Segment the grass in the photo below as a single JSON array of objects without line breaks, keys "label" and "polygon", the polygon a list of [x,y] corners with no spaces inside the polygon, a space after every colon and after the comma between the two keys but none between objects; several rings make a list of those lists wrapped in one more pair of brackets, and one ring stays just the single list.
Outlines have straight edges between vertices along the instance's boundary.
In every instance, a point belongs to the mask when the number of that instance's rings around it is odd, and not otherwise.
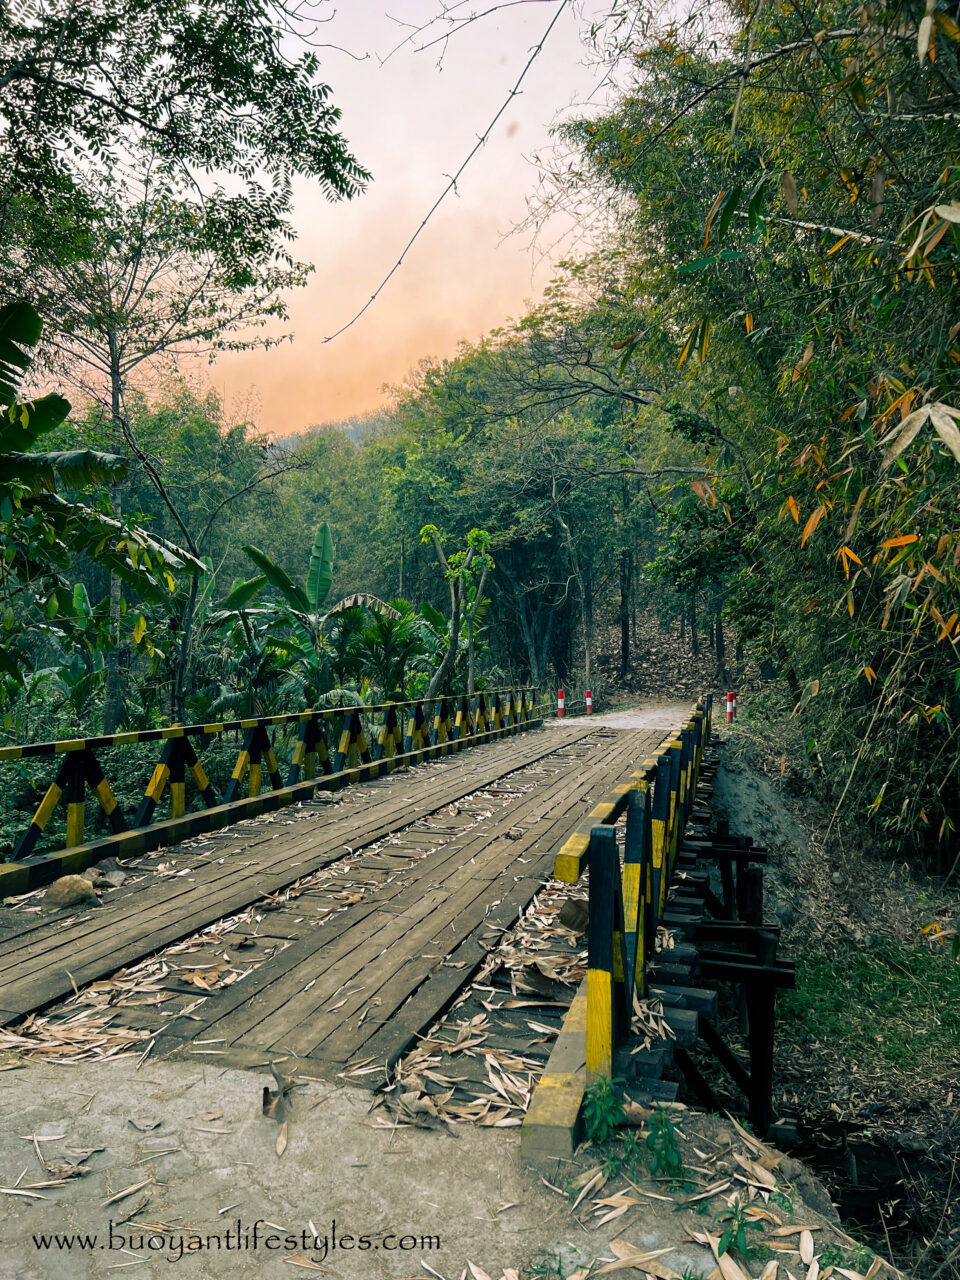
[{"label": "grass", "polygon": [[946,1065],[960,1057],[960,965],[945,947],[942,953],[881,939],[869,946],[850,944],[840,956],[811,955],[799,959],[797,989],[779,994],[778,1013],[781,1023],[827,1044],[842,1053],[860,1058],[874,1057],[905,1069]]}]

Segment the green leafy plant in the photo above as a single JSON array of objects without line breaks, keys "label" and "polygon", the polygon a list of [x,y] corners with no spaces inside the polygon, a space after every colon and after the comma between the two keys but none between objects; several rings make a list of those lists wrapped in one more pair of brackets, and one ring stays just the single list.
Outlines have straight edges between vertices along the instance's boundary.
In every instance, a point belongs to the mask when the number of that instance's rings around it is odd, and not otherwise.
[{"label": "green leafy plant", "polygon": [[665,1178],[681,1185],[684,1181],[684,1168],[682,1154],[678,1145],[675,1127],[668,1111],[661,1107],[655,1110],[648,1123],[646,1144],[651,1156],[650,1169],[652,1176]]},{"label": "green leafy plant", "polygon": [[825,1268],[829,1266],[840,1266],[845,1264],[845,1257],[843,1251],[836,1246],[827,1246],[818,1256],[818,1262],[821,1268]]},{"label": "green leafy plant", "polygon": [[720,1257],[730,1249],[735,1248],[745,1259],[751,1252],[746,1233],[748,1229],[762,1230],[761,1223],[746,1220],[744,1206],[739,1197],[735,1197],[730,1209],[718,1213],[716,1220],[719,1224],[724,1224],[718,1247]]},{"label": "green leafy plant", "polygon": [[587,1135],[591,1142],[598,1146],[603,1146],[615,1135],[617,1128],[626,1117],[621,1095],[623,1080],[600,1077],[586,1088],[584,1096],[584,1122]]},{"label": "green leafy plant", "polygon": [[794,1190],[791,1186],[785,1187],[777,1186],[771,1193],[771,1202],[789,1215],[792,1215],[794,1211]]}]

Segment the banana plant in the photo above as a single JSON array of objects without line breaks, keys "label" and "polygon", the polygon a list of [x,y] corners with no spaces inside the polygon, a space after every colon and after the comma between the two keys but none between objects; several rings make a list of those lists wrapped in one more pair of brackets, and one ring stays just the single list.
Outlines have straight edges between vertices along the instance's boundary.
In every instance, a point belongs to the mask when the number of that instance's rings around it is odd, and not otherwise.
[{"label": "banana plant", "polygon": [[173,574],[186,567],[203,570],[202,564],[180,548],[131,524],[124,524],[56,492],[58,486],[73,489],[116,482],[126,474],[127,460],[119,455],[85,449],[39,450],[36,443],[65,424],[71,405],[58,393],[24,400],[19,387],[32,362],[31,349],[39,342],[43,325],[35,309],[23,301],[0,305],[0,604],[5,635],[0,650],[0,669],[21,682],[23,656],[17,649],[17,621],[24,616],[24,604],[37,605],[48,619],[74,616],[71,576],[74,555],[85,554],[131,585],[145,598],[161,598],[175,587]]},{"label": "banana plant", "polygon": [[354,593],[322,612],[332,585],[334,560],[334,548],[329,526],[325,521],[317,529],[310,555],[305,585],[301,586],[281,567],[255,546],[246,545],[244,551],[260,571],[259,576],[236,586],[235,591],[241,594],[248,592],[247,599],[252,600],[266,583],[278,591],[283,600],[280,610],[305,654],[313,654],[318,663],[322,660],[326,647],[325,625],[331,617],[356,608],[365,608],[383,616],[399,619],[400,614],[379,598],[369,593]]}]

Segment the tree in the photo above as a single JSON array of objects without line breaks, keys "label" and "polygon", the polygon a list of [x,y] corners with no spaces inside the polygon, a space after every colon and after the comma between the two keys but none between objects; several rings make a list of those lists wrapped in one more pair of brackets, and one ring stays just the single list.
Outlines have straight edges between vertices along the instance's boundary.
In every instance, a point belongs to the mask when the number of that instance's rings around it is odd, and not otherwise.
[{"label": "tree", "polygon": [[[286,315],[282,292],[305,282],[306,267],[272,261],[268,246],[249,242],[243,250],[219,227],[217,209],[187,196],[182,184],[164,175],[144,156],[140,176],[143,191],[132,204],[109,175],[85,189],[86,198],[99,214],[97,224],[82,233],[77,253],[63,259],[58,241],[33,263],[32,284],[56,322],[49,361],[63,377],[104,408],[115,447],[125,446],[137,459],[170,513],[179,538],[198,560],[205,531],[190,527],[164,480],[161,465],[140,445],[127,403],[132,379],[166,368],[181,355],[270,345],[275,339],[258,333],[270,319]],[[176,715],[182,715],[198,586],[194,579],[182,608],[173,702]],[[115,643],[107,656],[104,732],[115,731],[119,707],[119,645]],[[274,477],[289,464],[277,453],[255,483]],[[119,582],[112,583],[112,611],[116,623],[119,616]]]},{"label": "tree", "polygon": [[74,556],[85,555],[99,562],[146,597],[161,598],[175,587],[173,574],[188,566],[195,571],[203,566],[169,542],[57,493],[58,484],[72,490],[115,482],[126,472],[127,460],[117,455],[89,449],[38,451],[33,447],[41,437],[62,427],[71,405],[57,393],[26,401],[18,398],[18,384],[31,363],[28,349],[40,341],[41,319],[28,303],[14,303],[0,307],[0,525],[0,601],[3,607],[4,648],[0,649],[0,664],[8,675],[20,682],[24,655],[16,646],[29,606],[38,606],[47,620],[81,618],[82,626],[88,615],[69,580]]},{"label": "tree", "polygon": [[[810,13],[804,5],[726,6],[718,18],[695,3],[645,30],[629,53],[642,69],[606,115],[570,124],[564,135],[576,152],[561,184],[615,213],[619,254],[629,249],[628,291],[634,315],[609,340],[623,344],[626,369],[659,363],[679,421],[708,423],[710,430],[687,436],[706,468],[696,492],[672,495],[666,506],[688,542],[669,551],[676,571],[696,545],[691,575],[719,565],[732,594],[739,635],[766,670],[777,672],[840,803],[856,804],[888,838],[949,867],[960,813],[956,800],[960,761],[952,729],[960,712],[955,671],[960,595],[953,516],[960,496],[960,353],[954,303],[960,235],[958,28],[951,13],[936,5]],[[690,503],[702,504],[706,517],[695,538]]]},{"label": "tree", "polygon": [[451,675],[455,664],[462,616],[467,626],[468,660],[468,694],[473,695],[475,691],[474,646],[474,626],[484,598],[482,594],[487,575],[495,564],[489,552],[491,537],[486,531],[475,528],[468,533],[465,548],[447,556],[442,545],[444,538],[436,526],[427,525],[420,529],[420,542],[432,543],[447,582],[450,602],[449,635],[447,651],[431,679],[427,692],[428,699],[434,697]]},{"label": "tree", "polygon": [[[195,180],[209,174],[214,184],[229,176],[231,190],[205,183],[223,235],[241,247],[252,237],[273,242],[287,234],[291,178],[296,175],[318,183],[331,198],[355,196],[368,178],[337,130],[340,112],[329,103],[330,88],[318,80],[319,60],[313,33],[318,11],[281,0],[211,0],[201,5],[171,0],[85,0],[73,4],[5,5],[0,10],[0,245],[18,233],[21,253],[31,230],[42,241],[67,207],[73,219],[89,228],[97,217],[76,186],[78,172],[116,170],[143,143],[167,172],[180,171]],[[48,207],[56,193],[59,206]]]}]

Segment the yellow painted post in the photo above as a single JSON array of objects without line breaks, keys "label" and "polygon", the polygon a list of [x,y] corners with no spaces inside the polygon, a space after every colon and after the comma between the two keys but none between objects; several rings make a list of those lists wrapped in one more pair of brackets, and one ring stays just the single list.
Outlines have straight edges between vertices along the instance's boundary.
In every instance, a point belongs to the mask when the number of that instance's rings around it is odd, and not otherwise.
[{"label": "yellow painted post", "polygon": [[176,739],[172,747],[170,761],[171,816],[175,819],[184,816],[186,809],[185,761],[183,747],[185,739]]},{"label": "yellow painted post", "polygon": [[629,794],[626,821],[623,875],[623,891],[625,942],[629,979],[628,987],[641,996],[645,995],[646,921],[646,904],[645,900],[650,826],[650,789],[647,780],[643,778]]},{"label": "yellow painted post", "polygon": [[244,738],[238,757],[224,795],[224,803],[230,803],[239,798],[241,785],[246,777],[251,758],[251,749],[255,729],[247,729]]},{"label": "yellow painted post", "polygon": [[655,931],[661,917],[666,894],[669,848],[669,822],[672,796],[670,784],[671,762],[669,755],[662,755],[657,757],[657,770],[653,798],[651,822],[651,875],[652,925]]},{"label": "yellow painted post", "polygon": [[62,762],[55,779],[48,787],[29,825],[16,846],[12,856],[15,861],[29,856],[55,810],[67,785],[71,767],[71,759],[69,755]]},{"label": "yellow painted post", "polygon": [[82,752],[82,766],[85,780],[97,798],[101,808],[108,820],[113,831],[117,833],[127,830],[127,825],[115,795],[100,766],[92,750]]},{"label": "yellow painted post", "polygon": [[193,748],[188,740],[184,740],[184,758],[207,808],[214,807],[219,803],[216,794]]},{"label": "yellow painted post", "polygon": [[84,839],[84,824],[85,812],[84,795],[85,789],[82,762],[82,753],[74,753],[69,757],[70,768],[65,789],[65,798],[67,809],[66,847],[70,848],[82,844]]},{"label": "yellow painted post", "polygon": [[248,752],[249,762],[248,797],[258,797],[261,792],[262,770],[262,744],[259,730],[254,728],[252,738],[250,742]]},{"label": "yellow painted post", "polygon": [[615,919],[614,874],[619,860],[614,831],[609,828],[593,828],[590,837],[590,866],[588,943],[586,1050],[586,1067],[588,1078],[612,1077],[615,1029],[614,1010],[614,933]]}]

